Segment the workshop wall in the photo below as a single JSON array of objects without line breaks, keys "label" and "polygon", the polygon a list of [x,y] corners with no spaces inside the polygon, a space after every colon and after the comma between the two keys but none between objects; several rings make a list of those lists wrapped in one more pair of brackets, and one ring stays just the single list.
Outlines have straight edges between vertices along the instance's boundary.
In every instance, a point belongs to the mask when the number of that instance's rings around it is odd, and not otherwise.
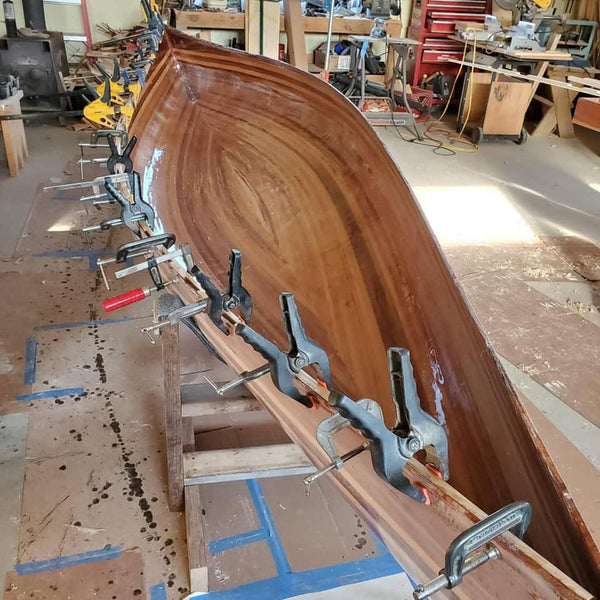
[{"label": "workshop wall", "polygon": [[[88,0],[87,2],[93,40],[98,41],[106,37],[95,26],[100,23],[107,23],[114,28],[124,28],[132,26],[141,21],[143,17],[139,0]],[[61,31],[66,34],[77,35],[84,35],[83,22],[80,5],[45,3],[47,29]],[[21,0],[15,0],[17,27],[24,27],[24,19]],[[2,14],[0,25],[0,35],[5,35],[5,27]]]}]

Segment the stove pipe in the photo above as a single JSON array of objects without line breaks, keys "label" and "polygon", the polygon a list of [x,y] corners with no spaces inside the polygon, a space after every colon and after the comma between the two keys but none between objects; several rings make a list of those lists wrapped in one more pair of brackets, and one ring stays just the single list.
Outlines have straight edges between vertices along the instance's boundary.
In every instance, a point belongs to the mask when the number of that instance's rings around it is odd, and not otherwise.
[{"label": "stove pipe", "polygon": [[26,27],[42,32],[48,31],[47,30],[45,19],[44,5],[43,0],[22,0],[25,22]]}]

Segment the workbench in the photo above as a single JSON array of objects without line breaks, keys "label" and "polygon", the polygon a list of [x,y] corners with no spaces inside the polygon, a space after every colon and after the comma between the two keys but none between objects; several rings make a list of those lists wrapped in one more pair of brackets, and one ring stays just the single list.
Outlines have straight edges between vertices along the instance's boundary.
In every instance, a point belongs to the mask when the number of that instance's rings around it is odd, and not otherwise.
[{"label": "workbench", "polygon": [[[244,30],[244,13],[218,12],[200,11],[175,11],[177,28],[182,30],[191,29]],[[373,27],[373,19],[350,17],[335,17],[333,21],[333,34],[356,35],[368,35]],[[328,17],[305,17],[302,18],[305,33],[316,33],[327,34]],[[398,20],[387,20],[388,36],[399,36],[402,28],[402,22]],[[284,16],[280,16],[280,32],[285,32]]]}]

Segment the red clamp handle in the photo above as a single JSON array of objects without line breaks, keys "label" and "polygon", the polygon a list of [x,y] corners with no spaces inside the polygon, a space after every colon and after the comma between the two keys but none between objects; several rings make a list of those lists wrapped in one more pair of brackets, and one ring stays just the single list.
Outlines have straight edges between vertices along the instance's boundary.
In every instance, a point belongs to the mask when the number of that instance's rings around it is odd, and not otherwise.
[{"label": "red clamp handle", "polygon": [[142,288],[138,288],[131,291],[113,298],[105,300],[102,304],[105,311],[108,312],[113,311],[140,301],[146,298],[151,292]]}]

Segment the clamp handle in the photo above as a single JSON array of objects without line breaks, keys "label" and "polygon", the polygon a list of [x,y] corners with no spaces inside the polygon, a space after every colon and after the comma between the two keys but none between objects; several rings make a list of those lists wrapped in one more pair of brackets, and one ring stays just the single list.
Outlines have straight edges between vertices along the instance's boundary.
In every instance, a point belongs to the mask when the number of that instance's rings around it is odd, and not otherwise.
[{"label": "clamp handle", "polygon": [[409,352],[406,348],[393,347],[388,349],[388,366],[390,375],[391,393],[396,410],[397,420],[393,432],[403,438],[409,439],[412,448],[416,448],[413,452],[422,449],[429,445],[434,447],[439,461],[439,470],[446,481],[449,476],[448,443],[446,434],[442,426],[429,414],[421,408]]},{"label": "clamp handle", "polygon": [[325,351],[306,335],[294,298],[292,293],[287,292],[280,295],[280,302],[284,325],[290,345],[290,350],[287,354],[289,366],[294,373],[309,365],[314,365],[317,369],[319,377],[329,388],[331,384],[331,376],[328,356]]},{"label": "clamp handle", "polygon": [[98,100],[100,97],[100,95],[96,89],[85,79],[83,79],[83,83],[86,90],[91,96],[92,97],[92,101],[94,100]]},{"label": "clamp handle", "polygon": [[223,305],[226,310],[233,310],[239,308],[242,316],[246,323],[250,323],[253,309],[253,303],[250,293],[242,286],[242,253],[236,249],[232,249],[229,258],[228,285],[227,289],[222,298]]},{"label": "clamp handle", "polygon": [[193,275],[208,296],[207,314],[213,323],[224,333],[228,335],[229,331],[223,322],[222,317],[224,312],[239,308],[243,318],[247,323],[251,319],[253,304],[251,296],[241,283],[241,263],[242,253],[238,250],[233,249],[230,254],[229,263],[228,286],[227,291],[223,294],[207,275],[193,262],[190,246],[186,244],[181,246],[182,253],[189,273]]},{"label": "clamp handle", "polygon": [[307,407],[312,408],[312,400],[301,394],[294,384],[295,373],[289,369],[287,355],[280,350],[276,345],[265,338],[248,326],[243,324],[237,324],[235,328],[235,333],[241,337],[266,359],[269,365],[269,369],[275,386],[283,393]]},{"label": "clamp handle", "polygon": [[113,72],[111,80],[115,83],[116,83],[120,80],[121,76],[121,71],[119,61],[117,58],[114,58],[113,63]]},{"label": "clamp handle", "polygon": [[112,96],[111,83],[109,75],[105,71],[104,81],[105,85],[102,97],[101,102],[109,106]]},{"label": "clamp handle", "polygon": [[123,89],[126,94],[128,94],[130,90],[129,88],[131,81],[129,74],[126,69],[122,71],[123,85]]},{"label": "clamp handle", "polygon": [[458,536],[450,545],[446,553],[444,573],[450,583],[446,586],[450,589],[457,586],[463,580],[463,568],[467,555],[484,546],[500,535],[510,530],[518,537],[522,539],[526,532],[530,522],[532,510],[529,503],[521,501],[506,506],[480,521]]},{"label": "clamp handle", "polygon": [[141,251],[141,250],[153,248],[161,245],[168,249],[174,245],[176,240],[175,234],[171,233],[164,233],[134,241],[124,244],[117,250],[115,263],[121,263],[126,262],[130,255]]},{"label": "clamp handle", "polygon": [[277,346],[246,325],[242,324],[236,324],[235,333],[239,335],[268,361],[271,374],[274,383],[278,389],[295,400],[308,407],[312,407],[312,401],[300,393],[294,384],[295,375],[302,369],[310,365],[316,366],[321,379],[325,381],[327,387],[331,387],[331,378],[328,358],[325,352],[313,341],[306,336],[292,293],[282,293],[280,299],[284,323],[291,347],[289,353],[282,352]]},{"label": "clamp handle", "polygon": [[138,302],[146,298],[150,294],[142,288],[138,288],[112,298],[102,301],[103,308],[107,313],[121,308]]},{"label": "clamp handle", "polygon": [[130,156],[137,142],[137,137],[133,135],[122,152],[118,150],[113,136],[109,136],[107,140],[110,147],[111,153],[106,163],[108,169],[111,174],[115,174],[117,165],[123,165],[125,173],[131,173],[133,170],[133,164]]},{"label": "clamp handle", "polygon": [[[139,172],[133,171],[130,177],[130,187],[133,193],[133,201],[134,213],[143,213],[150,229],[153,229],[155,221],[155,210],[150,204],[143,199],[141,189],[141,180]],[[137,139],[133,136],[132,140]]]}]

